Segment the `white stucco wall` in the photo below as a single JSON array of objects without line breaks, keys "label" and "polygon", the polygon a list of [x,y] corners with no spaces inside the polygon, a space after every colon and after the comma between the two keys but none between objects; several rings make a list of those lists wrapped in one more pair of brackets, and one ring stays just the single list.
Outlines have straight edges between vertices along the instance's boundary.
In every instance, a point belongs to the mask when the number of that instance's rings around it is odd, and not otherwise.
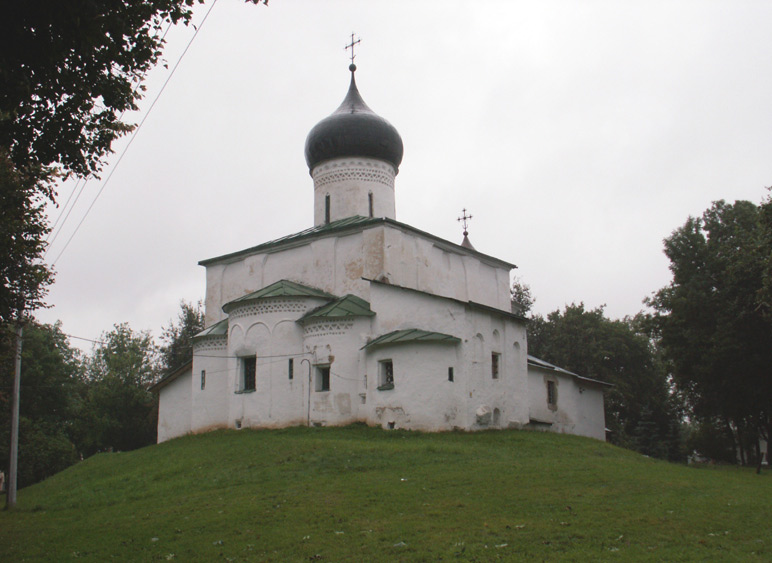
[{"label": "white stucco wall", "polygon": [[436,295],[448,297],[464,301],[472,301],[509,311],[510,307],[509,298],[509,267],[485,261],[478,256],[469,254],[453,246],[416,233],[391,226],[385,228],[383,271],[390,283]]},{"label": "white stucco wall", "polygon": [[[453,301],[397,287],[373,283],[371,289],[371,307],[378,313],[373,322],[373,337],[401,329],[416,328],[448,334],[461,339],[456,351],[455,388],[462,399],[457,406],[459,410],[453,425],[468,429],[493,427],[493,421],[477,421],[478,409],[499,410],[499,427],[525,424],[528,420],[528,391],[526,359],[526,335],[524,322],[505,314],[496,315]],[[499,378],[492,378],[492,356],[494,352],[500,354]],[[368,374],[372,368],[368,359]],[[444,409],[441,403],[437,408]]]},{"label": "white stucco wall", "polygon": [[[470,430],[526,426],[531,418],[550,425],[551,430],[605,439],[602,387],[559,372],[527,365],[527,346],[524,321],[506,313],[379,282],[367,282],[374,317],[314,318],[298,323],[304,313],[325,303],[324,299],[307,297],[263,298],[230,311],[228,337],[208,337],[196,344],[193,369],[162,391],[159,419],[159,441],[181,434],[219,427],[279,427],[298,424],[340,425],[358,421],[389,427],[435,431],[459,428]],[[414,342],[365,347],[371,339],[407,327],[448,334],[460,340],[449,342]],[[238,392],[241,388],[241,359],[245,356],[257,356],[256,391]],[[394,389],[379,389],[379,364],[390,359],[394,368]],[[330,367],[330,389],[316,389],[316,371],[319,366]],[[555,410],[547,405],[547,381],[555,381],[558,399]],[[493,377],[492,354],[498,354],[498,377]],[[207,370],[205,390],[200,389],[200,371]],[[293,358],[293,379],[288,378],[288,359]],[[453,368],[453,382],[448,380],[448,368]]]},{"label": "white stucco wall", "polygon": [[[322,319],[306,324],[304,328],[304,345],[311,358],[309,424],[332,425],[348,424],[355,421],[362,421],[366,419],[361,409],[368,399],[365,386],[366,374],[364,362],[365,354],[360,348],[364,345],[371,330],[371,316],[336,320],[332,319]],[[330,367],[329,391],[318,391],[315,386],[317,371],[321,367]]]},{"label": "white stucco wall", "polygon": [[[605,440],[605,419],[602,387],[582,382],[569,375],[529,365],[528,385],[529,389],[530,419],[545,423],[551,423],[550,431],[575,434]],[[547,381],[552,381],[556,384],[557,398],[556,408],[550,408],[547,399]]]},{"label": "white stucco wall", "polygon": [[226,303],[282,279],[292,280],[340,296],[352,293],[370,302],[369,285],[364,279],[387,279],[390,283],[464,301],[472,301],[503,310],[509,310],[509,267],[500,262],[484,259],[448,243],[425,236],[392,223],[378,223],[367,228],[345,232],[337,236],[320,237],[275,251],[252,254],[207,265],[206,320],[207,327],[226,317],[221,308]]},{"label": "white stucco wall", "polygon": [[[330,222],[353,216],[371,217],[387,217],[395,220],[395,203],[394,184],[396,172],[393,166],[387,162],[376,159],[359,157],[334,159],[322,163],[315,167],[311,173],[314,180],[314,224],[318,226],[326,223],[326,195],[330,200]],[[370,215],[370,193],[372,197],[372,215]]]},{"label": "white stucco wall", "polygon": [[[191,432],[202,432],[218,428],[227,427],[228,401],[228,374],[224,367],[227,361],[227,339],[223,336],[206,338],[194,343],[194,350],[191,392]],[[201,388],[201,371],[206,372],[204,389]]]},{"label": "white stucco wall", "polygon": [[[228,425],[235,427],[272,427],[306,423],[307,418],[307,377],[300,376],[309,369],[301,361],[307,357],[303,343],[303,329],[296,321],[309,310],[324,304],[324,300],[316,298],[272,298],[261,300],[255,304],[247,304],[232,311],[229,320],[228,356],[226,363],[228,378]],[[256,356],[256,389],[252,392],[242,392],[242,357]],[[293,359],[294,370],[293,379],[289,378],[289,358]]]},{"label": "white stucco wall", "polygon": [[[379,347],[367,355],[367,397],[366,418],[368,422],[387,428],[406,428],[430,431],[448,430],[467,427],[464,415],[464,375],[459,356],[459,345],[432,343],[407,343]],[[385,360],[391,360],[394,372],[394,388],[389,390],[378,390],[379,363]],[[454,382],[448,381],[448,367],[454,368]]]},{"label": "white stucco wall", "polygon": [[188,370],[166,385],[159,391],[159,403],[157,437],[158,444],[172,438],[184,435],[191,431],[191,390],[192,372]]},{"label": "white stucco wall", "polygon": [[[474,429],[492,427],[492,423],[478,417],[479,413],[487,411],[494,412],[497,408],[500,413],[499,427],[522,426],[528,419],[527,396],[528,392],[527,369],[525,355],[519,352],[526,345],[525,322],[490,315],[474,310],[470,312],[470,331],[465,338],[465,361],[470,367],[467,391],[469,398],[467,405],[467,415],[470,421],[470,427]],[[493,379],[492,358],[493,353],[499,354],[499,378]]]}]

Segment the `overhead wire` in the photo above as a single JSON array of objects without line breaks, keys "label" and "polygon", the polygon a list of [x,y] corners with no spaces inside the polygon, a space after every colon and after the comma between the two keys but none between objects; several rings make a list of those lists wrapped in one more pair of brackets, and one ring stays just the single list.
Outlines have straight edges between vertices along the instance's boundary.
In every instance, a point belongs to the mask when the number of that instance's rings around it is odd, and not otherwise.
[{"label": "overhead wire", "polygon": [[[53,238],[48,242],[46,249],[43,256],[45,257],[63,229],[64,225],[75,207],[88,182],[88,180],[84,180],[84,181],[80,188],[74,202],[67,212],[58,230],[54,234]],[[60,213],[60,218],[64,212],[64,209],[62,209],[62,213]],[[75,191],[73,189],[73,194]],[[76,186],[77,189],[77,183]]]},{"label": "overhead wire", "polygon": [[161,88],[138,125],[134,130],[128,142],[123,149],[118,159],[113,167],[85,213],[62,249],[52,263],[52,267],[57,263],[77,233],[98,199],[108,184],[112,176],[139,132],[153,108],[164,91],[199,32],[202,28],[212,10],[218,1],[214,0],[198,27],[194,26],[195,30],[191,38],[169,74],[163,84]]},{"label": "overhead wire", "polygon": [[71,334],[63,333],[66,337],[91,342],[97,344],[104,345],[105,343],[104,341],[92,339],[76,336]]},{"label": "overhead wire", "polygon": [[[89,180],[90,176],[79,177],[70,195],[46,237],[47,246],[43,256],[45,257],[56,240],[61,233],[67,220],[74,209]],[[131,94],[135,94],[140,87],[146,75],[146,72],[141,78],[136,81]],[[173,23],[170,21],[160,39],[161,43],[164,41]],[[67,209],[69,204],[81,181],[83,182],[71,207]],[[59,221],[64,215],[64,219],[58,231],[54,232]],[[126,113],[126,109],[118,116],[118,121],[121,121]],[[53,239],[49,241],[49,237],[54,233]]]},{"label": "overhead wire", "polygon": [[64,205],[61,209],[54,223],[49,231],[46,236],[45,241],[48,242],[49,238],[56,228],[57,225],[64,214],[64,212],[67,208],[80,183],[84,178],[79,177],[76,182],[68,198]]}]

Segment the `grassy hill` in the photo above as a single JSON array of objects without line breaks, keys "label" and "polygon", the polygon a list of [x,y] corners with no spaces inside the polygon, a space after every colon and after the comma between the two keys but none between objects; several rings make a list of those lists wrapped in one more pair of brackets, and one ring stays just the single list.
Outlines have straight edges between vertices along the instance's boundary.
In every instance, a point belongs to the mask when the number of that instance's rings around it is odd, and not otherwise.
[{"label": "grassy hill", "polygon": [[344,428],[296,428],[268,431],[221,431],[179,439],[133,452],[97,455],[39,484],[20,491],[16,512],[0,511],[0,561],[120,560],[125,561],[407,561],[580,560],[723,561],[772,560],[772,474],[736,468],[694,468],[667,464],[596,441],[570,436],[520,431],[426,434],[352,426]]}]

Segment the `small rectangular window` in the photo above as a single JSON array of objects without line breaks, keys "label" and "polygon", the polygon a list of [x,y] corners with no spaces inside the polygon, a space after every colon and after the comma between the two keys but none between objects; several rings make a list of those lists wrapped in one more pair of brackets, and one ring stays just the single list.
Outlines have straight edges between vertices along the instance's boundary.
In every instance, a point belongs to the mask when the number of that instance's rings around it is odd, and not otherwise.
[{"label": "small rectangular window", "polygon": [[325,224],[329,224],[331,220],[331,205],[330,194],[326,194],[325,199]]},{"label": "small rectangular window", "polygon": [[491,358],[491,373],[493,379],[499,379],[500,363],[500,354],[493,352]]},{"label": "small rectangular window", "polygon": [[204,390],[205,389],[206,379],[206,372],[205,370],[201,370],[201,375],[200,386],[201,390]]},{"label": "small rectangular window", "polygon": [[293,380],[294,376],[294,360],[293,358],[289,358],[288,363],[288,378],[289,380]]},{"label": "small rectangular window", "polygon": [[454,380],[454,368],[452,367],[448,367],[448,380],[449,382],[453,382]]},{"label": "small rectangular window", "polygon": [[554,381],[547,381],[547,399],[548,405],[555,407],[557,403],[557,396],[556,385]]},{"label": "small rectangular window", "polygon": [[328,391],[330,390],[330,366],[318,366],[316,369],[316,378],[315,389],[317,392]]},{"label": "small rectangular window", "polygon": [[246,357],[242,359],[242,372],[243,370],[242,379],[242,391],[252,391],[256,390],[256,357]]},{"label": "small rectangular window", "polygon": [[392,360],[384,360],[379,362],[378,385],[378,390],[389,390],[394,388],[394,372]]},{"label": "small rectangular window", "polygon": [[369,208],[369,217],[371,218],[374,216],[373,193],[369,192],[368,196]]}]

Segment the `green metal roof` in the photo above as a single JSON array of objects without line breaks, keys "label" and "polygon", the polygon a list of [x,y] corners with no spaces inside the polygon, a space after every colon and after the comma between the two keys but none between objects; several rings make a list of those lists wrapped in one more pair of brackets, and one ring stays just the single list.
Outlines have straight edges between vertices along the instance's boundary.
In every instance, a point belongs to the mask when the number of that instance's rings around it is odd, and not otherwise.
[{"label": "green metal roof", "polygon": [[228,319],[226,318],[205,329],[193,337],[194,339],[199,338],[210,336],[222,336],[227,334],[228,328]]},{"label": "green metal roof", "polygon": [[299,320],[302,321],[314,318],[333,318],[359,316],[374,316],[375,314],[370,308],[369,303],[361,298],[351,294],[347,295],[332,302],[322,306],[307,313]]},{"label": "green metal roof", "polygon": [[527,318],[519,314],[471,301],[463,301],[455,298],[439,295],[416,289],[385,282],[373,279],[363,277],[362,279],[372,284],[419,294],[429,297],[454,302],[466,307],[483,311],[500,316],[527,322]]},{"label": "green metal roof", "polygon": [[292,234],[242,250],[212,258],[199,261],[199,265],[208,266],[213,264],[235,260],[241,257],[263,252],[274,251],[286,246],[341,232],[362,230],[368,227],[380,224],[386,225],[417,234],[427,239],[465,254],[470,254],[501,267],[515,268],[515,265],[497,258],[446,240],[401,222],[388,218],[369,218],[361,216],[353,216],[322,225],[316,226],[297,233]]},{"label": "green metal roof", "polygon": [[328,300],[337,299],[335,296],[319,289],[307,286],[287,280],[280,280],[266,287],[236,299],[225,304],[222,308],[224,312],[228,313],[239,305],[256,300],[267,298],[291,296],[298,297],[313,297],[322,298]]},{"label": "green metal roof", "polygon": [[615,385],[595,379],[579,375],[575,373],[540,359],[529,354],[527,357],[527,362],[529,366],[533,366],[560,373],[570,376],[579,381],[595,384],[607,387],[612,387]]},{"label": "green metal roof", "polygon": [[160,393],[161,389],[182,375],[190,371],[192,374],[192,359],[178,368],[169,372],[158,381],[150,386],[148,390],[154,393]]},{"label": "green metal roof", "polygon": [[221,261],[261,252],[269,250],[275,247],[300,241],[318,236],[329,234],[344,230],[350,227],[354,227],[383,222],[383,218],[368,218],[361,216],[352,216],[326,224],[317,226],[248,248],[243,250],[212,258],[200,261],[199,264],[204,266]]},{"label": "green metal roof", "polygon": [[459,338],[442,333],[426,331],[419,329],[404,329],[391,332],[376,338],[361,348],[361,349],[390,344],[398,344],[414,342],[422,342],[441,343],[456,344],[462,342]]}]

